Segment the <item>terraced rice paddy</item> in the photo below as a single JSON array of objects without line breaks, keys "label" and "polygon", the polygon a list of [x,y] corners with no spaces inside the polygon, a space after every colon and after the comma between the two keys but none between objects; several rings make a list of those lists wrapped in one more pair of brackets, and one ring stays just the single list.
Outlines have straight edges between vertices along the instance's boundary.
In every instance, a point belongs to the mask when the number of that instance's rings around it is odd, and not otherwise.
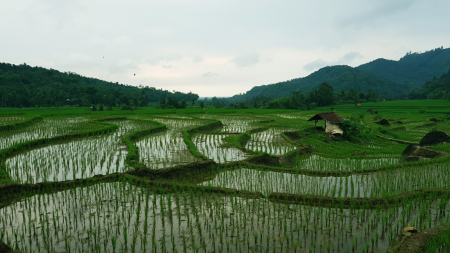
[{"label": "terraced rice paddy", "polygon": [[218,163],[225,163],[231,161],[237,161],[242,160],[248,157],[244,152],[238,149],[232,148],[226,148],[220,147],[224,144],[223,139],[230,135],[222,134],[204,134],[202,135],[198,134],[194,136],[193,141],[199,151],[210,159],[212,159]]},{"label": "terraced rice paddy", "polygon": [[282,138],[281,134],[283,130],[277,129],[270,129],[261,132],[253,133],[250,139],[245,146],[245,148],[256,151],[263,152],[273,155],[282,155],[287,153],[295,149],[296,147]]},{"label": "terraced rice paddy", "polygon": [[4,132],[0,132],[0,149],[5,149],[19,143],[28,141],[33,140],[45,138],[49,138],[60,135],[67,134],[80,131],[84,129],[95,129],[99,126],[88,122],[90,120],[85,117],[74,117],[72,118],[48,118],[44,119],[36,124],[23,129],[19,129],[12,131]]},{"label": "terraced rice paddy", "polygon": [[54,145],[30,151],[10,158],[6,160],[6,169],[14,181],[22,183],[34,183],[52,181],[70,180],[91,177],[98,174],[109,174],[115,172],[123,172],[127,170],[124,163],[127,152],[126,147],[121,140],[121,136],[128,134],[133,131],[151,127],[152,125],[145,122],[121,121],[110,121],[119,126],[118,130],[113,133],[93,138],[88,138],[71,142]]},{"label": "terraced rice paddy", "polygon": [[[445,152],[437,158],[415,162],[404,162],[401,153],[407,145],[376,137],[371,131],[355,140],[328,137],[312,128],[314,123],[305,121],[313,116],[313,112],[273,111],[241,114],[235,111],[217,114],[194,109],[189,113],[149,113],[126,114],[113,117],[95,114],[83,116],[77,111],[75,115],[45,117],[28,125],[0,132],[0,241],[21,252],[386,252],[393,239],[406,227],[413,226],[422,230],[450,223],[450,181],[449,158],[445,155],[446,143],[434,148]],[[30,115],[0,117],[0,124],[8,125],[33,119]],[[238,146],[225,146],[224,137],[240,137]],[[448,249],[448,242],[427,242],[444,252]],[[432,127],[447,129],[447,121]],[[429,132],[432,128],[407,126]]]}]

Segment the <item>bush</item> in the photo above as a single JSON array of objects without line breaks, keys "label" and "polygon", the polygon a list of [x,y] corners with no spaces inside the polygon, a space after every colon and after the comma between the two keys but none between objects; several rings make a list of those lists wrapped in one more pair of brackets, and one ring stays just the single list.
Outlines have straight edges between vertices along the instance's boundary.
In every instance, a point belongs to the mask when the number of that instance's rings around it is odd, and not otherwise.
[{"label": "bush", "polygon": [[343,136],[344,137],[347,139],[349,139],[360,134],[361,127],[360,126],[360,125],[353,121],[349,120],[344,120],[339,123],[340,128],[344,131]]}]

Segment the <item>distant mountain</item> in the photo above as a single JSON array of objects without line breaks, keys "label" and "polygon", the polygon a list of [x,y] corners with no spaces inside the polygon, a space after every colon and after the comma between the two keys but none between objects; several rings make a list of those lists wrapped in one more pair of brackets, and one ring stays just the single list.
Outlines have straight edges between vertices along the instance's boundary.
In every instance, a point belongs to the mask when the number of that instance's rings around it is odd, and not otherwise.
[{"label": "distant mountain", "polygon": [[447,72],[450,68],[450,48],[444,49],[442,47],[422,53],[408,53],[398,61],[382,59],[378,59],[368,63],[358,66],[357,69],[373,74],[378,77],[397,83],[406,85],[412,88],[421,87],[426,81],[430,80],[434,77],[438,77]]},{"label": "distant mountain", "polygon": [[156,102],[163,98],[171,98],[176,101],[190,101],[197,100],[199,95],[191,93],[172,92],[152,87],[138,87],[105,81],[94,78],[86,77],[80,75],[72,72],[61,72],[56,70],[37,67],[32,67],[26,64],[16,65],[5,63],[0,63],[0,107],[19,107],[42,106],[90,106],[94,104],[102,104],[110,106],[121,105],[126,105],[147,106],[149,102]]},{"label": "distant mountain", "polygon": [[352,67],[344,65],[324,67],[306,77],[294,79],[287,81],[274,84],[258,86],[254,87],[243,95],[236,95],[231,99],[238,100],[245,99],[255,96],[262,95],[274,97],[282,97],[288,95],[292,92],[301,91],[305,94],[315,88],[319,88],[320,84],[326,82],[332,86],[335,92],[343,90],[355,89],[360,92],[365,92],[369,90],[382,94],[390,95],[394,96],[402,93],[406,90],[408,90],[408,86],[399,84],[377,77],[374,75]]},{"label": "distant mountain", "polygon": [[373,61],[354,68],[345,65],[324,67],[313,73],[303,78],[299,78],[273,84],[256,86],[242,95],[235,95],[231,99],[237,101],[260,95],[269,96],[274,98],[288,95],[292,92],[297,91],[308,92],[315,88],[319,87],[321,83],[326,82],[332,86],[335,92],[343,90],[355,89],[359,92],[365,92],[369,90],[388,96],[398,96],[406,94],[415,88],[421,87],[426,81],[439,76],[447,72],[450,68],[450,49],[437,48],[423,53],[408,53],[398,61],[379,59]]}]

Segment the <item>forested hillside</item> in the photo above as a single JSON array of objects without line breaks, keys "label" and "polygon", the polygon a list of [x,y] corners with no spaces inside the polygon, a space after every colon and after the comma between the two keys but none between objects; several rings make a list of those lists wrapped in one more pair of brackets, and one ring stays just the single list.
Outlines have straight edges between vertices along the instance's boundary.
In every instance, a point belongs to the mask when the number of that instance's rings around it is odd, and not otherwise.
[{"label": "forested hillside", "polygon": [[386,80],[377,77],[372,74],[344,65],[325,67],[305,77],[268,85],[256,86],[243,95],[237,95],[232,98],[234,100],[243,100],[255,96],[261,95],[272,96],[274,99],[288,95],[292,92],[302,91],[304,94],[316,88],[317,90],[321,84],[325,82],[332,86],[336,92],[353,89],[359,92],[366,92],[370,90],[386,96],[396,96],[405,92],[408,88],[407,86],[399,84]]},{"label": "forested hillside", "polygon": [[439,79],[434,78],[431,80],[426,82],[422,88],[415,89],[407,96],[411,99],[450,99],[450,68],[447,73],[442,75]]},{"label": "forested hillside", "polygon": [[428,80],[430,80],[434,77],[438,77],[447,72],[450,68],[450,48],[444,49],[441,47],[422,53],[408,53],[398,61],[379,59],[353,68],[345,65],[324,67],[313,73],[303,78],[299,78],[268,85],[256,86],[242,95],[236,95],[231,98],[232,101],[242,101],[257,96],[269,96],[273,98],[278,98],[286,96],[293,92],[301,91],[306,93],[318,87],[321,83],[325,82],[331,85],[336,92],[353,89],[359,92],[366,92],[370,90],[385,97],[400,97],[409,93],[412,89],[420,87]]},{"label": "forested hillside", "polygon": [[138,87],[109,82],[93,78],[85,77],[75,73],[69,72],[61,72],[56,70],[37,67],[32,67],[26,64],[16,65],[5,63],[0,63],[0,107],[20,107],[43,106],[90,106],[96,104],[102,104],[106,106],[124,105],[141,106],[147,106],[149,102],[156,102],[162,99],[170,98],[176,101],[192,101],[198,99],[198,95],[192,93],[170,92],[166,90],[158,89],[151,87]]},{"label": "forested hillside", "polygon": [[374,74],[375,76],[397,83],[404,84],[411,88],[417,88],[422,86],[427,81],[435,77],[438,77],[447,72],[450,68],[450,48],[444,49],[441,47],[422,53],[408,53],[398,61],[382,59],[378,59],[368,63],[358,66],[357,69]]}]

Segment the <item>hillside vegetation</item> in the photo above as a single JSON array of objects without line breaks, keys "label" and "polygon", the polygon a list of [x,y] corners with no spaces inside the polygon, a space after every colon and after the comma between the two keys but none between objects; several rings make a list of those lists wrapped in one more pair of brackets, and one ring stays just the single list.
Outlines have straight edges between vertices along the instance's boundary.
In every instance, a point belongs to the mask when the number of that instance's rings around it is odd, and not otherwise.
[{"label": "hillside vegetation", "polygon": [[438,79],[434,78],[431,80],[426,82],[424,86],[421,88],[413,90],[408,96],[412,99],[450,99],[450,70],[445,74],[444,74]]},{"label": "hillside vegetation", "polygon": [[444,49],[442,47],[422,53],[408,53],[398,61],[382,59],[378,59],[368,63],[358,66],[357,69],[374,74],[376,76],[393,82],[406,85],[411,88],[421,87],[425,82],[435,77],[438,77],[447,72],[450,68],[450,48]]},{"label": "hillside vegetation", "polygon": [[371,90],[381,94],[392,95],[400,94],[409,87],[402,85],[376,77],[372,74],[344,65],[325,67],[304,78],[299,78],[288,81],[278,83],[269,85],[256,86],[242,96],[233,96],[234,99],[250,97],[261,95],[270,95],[276,97],[280,97],[288,95],[292,92],[302,91],[304,93],[308,92],[316,88],[318,89],[321,84],[325,82],[331,85],[335,91],[347,90],[354,89],[361,92],[365,92]]},{"label": "hillside vegetation", "polygon": [[336,92],[353,89],[359,92],[373,91],[387,97],[399,97],[406,94],[415,88],[421,87],[426,81],[439,76],[447,72],[450,68],[450,49],[437,48],[423,53],[408,53],[398,61],[379,59],[359,66],[355,68],[346,65],[330,66],[322,68],[315,72],[305,77],[267,85],[256,86],[242,95],[236,95],[231,98],[235,101],[241,101],[256,96],[269,96],[272,98],[278,98],[286,96],[293,92],[301,91],[304,93],[311,91],[315,88],[319,88],[320,84],[325,82],[331,85]]},{"label": "hillside vegetation", "polygon": [[85,77],[72,72],[61,72],[56,70],[39,67],[32,67],[26,64],[16,65],[5,63],[0,63],[0,107],[20,107],[43,106],[90,106],[94,104],[103,104],[107,106],[124,105],[147,106],[148,103],[170,98],[176,101],[192,101],[198,99],[198,95],[191,93],[172,92],[152,87],[138,87],[105,81],[94,78]]}]

